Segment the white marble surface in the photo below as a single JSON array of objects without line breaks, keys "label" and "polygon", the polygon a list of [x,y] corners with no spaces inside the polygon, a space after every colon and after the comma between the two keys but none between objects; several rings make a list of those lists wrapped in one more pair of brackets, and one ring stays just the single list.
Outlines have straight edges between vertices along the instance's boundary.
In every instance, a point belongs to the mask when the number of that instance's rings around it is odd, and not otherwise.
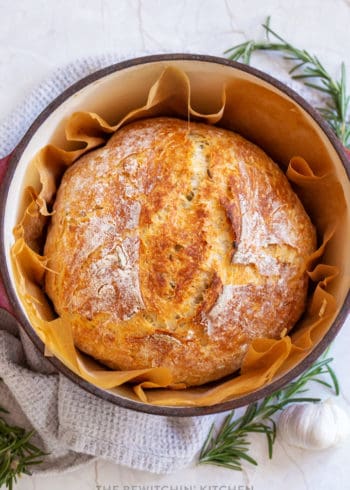
[{"label": "white marble surface", "polygon": [[[122,55],[144,51],[205,52],[220,56],[225,49],[246,39],[263,35],[259,25],[270,15],[277,30],[293,42],[318,54],[330,71],[336,74],[341,60],[345,61],[350,72],[350,0],[211,0],[55,0],[0,0],[0,121],[18,104],[32,88],[55,68],[82,56],[107,52],[116,52]],[[132,470],[104,461],[98,461],[67,475],[26,477],[21,479],[18,488],[43,490],[47,488],[71,490],[78,488],[82,490],[112,488],[120,490],[139,490],[141,485],[153,486],[153,490],[171,490],[169,485],[191,485],[194,490],[220,490],[212,486],[221,486],[221,490],[254,488],[254,490],[276,490],[284,487],[301,490],[337,490],[350,488],[350,440],[340,448],[311,453],[289,447],[277,440],[272,462],[267,458],[264,438],[258,436],[252,439],[252,452],[259,460],[259,467],[246,466],[243,472],[239,473],[211,466],[201,467],[193,465],[179,474],[163,476]],[[332,352],[335,358],[334,366],[339,377],[343,393],[339,400],[346,409],[350,409],[350,383],[349,370],[350,324],[349,319],[333,345]],[[259,55],[254,64],[274,74],[282,73],[281,62]],[[315,386],[312,392],[329,396]]]}]

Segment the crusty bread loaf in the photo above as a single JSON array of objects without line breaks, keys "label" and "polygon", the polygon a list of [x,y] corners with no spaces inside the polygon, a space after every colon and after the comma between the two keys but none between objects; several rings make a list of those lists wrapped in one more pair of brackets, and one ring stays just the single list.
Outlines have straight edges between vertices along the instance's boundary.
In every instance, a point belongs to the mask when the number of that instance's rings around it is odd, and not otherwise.
[{"label": "crusty bread loaf", "polygon": [[175,382],[197,385],[220,378],[239,369],[250,342],[257,337],[279,338],[292,328],[304,310],[307,291],[306,258],[315,250],[315,232],[310,220],[281,170],[263,151],[233,132],[203,124],[162,117],[134,122],[117,131],[105,146],[83,156],[66,171],[59,188],[45,247],[50,269],[46,274],[46,290],[58,314],[72,325],[75,344],[83,351],[110,367],[125,370],[164,366],[171,370]]}]

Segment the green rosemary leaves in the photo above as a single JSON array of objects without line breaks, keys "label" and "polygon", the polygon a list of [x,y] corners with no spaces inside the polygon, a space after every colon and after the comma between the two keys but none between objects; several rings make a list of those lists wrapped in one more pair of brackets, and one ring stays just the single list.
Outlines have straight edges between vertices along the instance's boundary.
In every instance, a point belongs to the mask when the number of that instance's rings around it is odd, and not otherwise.
[{"label": "green rosemary leaves", "polygon": [[347,93],[346,86],[346,70],[343,62],[341,66],[341,74],[339,80],[335,80],[330,76],[317,56],[311,54],[304,49],[297,48],[288,42],[273,30],[270,28],[270,19],[269,16],[263,25],[266,35],[266,41],[258,42],[251,40],[235,46],[225,51],[229,59],[242,62],[248,64],[250,63],[252,54],[256,51],[276,51],[284,54],[284,58],[290,61],[293,65],[289,72],[292,78],[303,81],[305,85],[329,96],[326,106],[318,109],[331,126],[343,145],[350,148],[350,121],[349,117],[350,101],[350,97]]},{"label": "green rosemary leaves", "polygon": [[[17,478],[22,474],[30,474],[30,467],[41,463],[43,458],[46,454],[30,442],[34,431],[27,432],[22,428],[10,425],[0,416],[0,487],[5,486],[7,489],[12,490],[13,484],[17,482]],[[7,411],[0,406],[0,412],[7,413]]]},{"label": "green rosemary leaves", "polygon": [[[276,437],[276,424],[271,416],[291,403],[317,402],[321,399],[302,396],[308,389],[306,385],[311,381],[321,384],[339,394],[339,384],[336,376],[331,366],[332,358],[324,358],[311,366],[304,374],[284,388],[265,398],[260,402],[256,402],[249,405],[242,416],[233,421],[234,410],[227,416],[218,432],[215,435],[215,425],[212,426],[199,457],[199,464],[212,464],[236,470],[242,470],[242,461],[246,461],[257,466],[257,462],[249,454],[250,443],[248,436],[252,433],[264,433],[267,439],[269,457],[272,458],[273,452],[273,447]],[[319,376],[328,375],[328,382]]]}]

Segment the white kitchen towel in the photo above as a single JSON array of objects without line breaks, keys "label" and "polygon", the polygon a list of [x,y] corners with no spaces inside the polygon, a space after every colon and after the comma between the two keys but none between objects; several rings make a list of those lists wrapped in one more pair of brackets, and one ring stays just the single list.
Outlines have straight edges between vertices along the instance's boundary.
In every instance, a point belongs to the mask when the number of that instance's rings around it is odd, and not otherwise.
[{"label": "white kitchen towel", "polygon": [[[213,420],[213,416],[177,418],[145,414],[121,408],[88,393],[54,370],[48,361],[39,354],[27,336],[6,312],[0,311],[0,404],[10,411],[10,421],[26,428],[35,428],[35,442],[51,454],[45,458],[45,463],[33,469],[37,472],[63,471],[82,464],[94,457],[101,457],[130,467],[158,473],[170,473],[189,464],[201,448]],[[114,55],[106,55],[96,58],[89,58],[76,62],[56,71],[51,77],[34,90],[18,108],[0,125],[0,158],[11,152],[37,115],[56,97],[71,84],[83,77],[105,66],[121,60]]]},{"label": "white kitchen towel", "polygon": [[[34,469],[38,472],[61,471],[78,466],[98,456],[134,468],[160,473],[170,473],[189,464],[200,450],[215,416],[179,418],[156,416],[130,411],[116,406],[84,391],[57,372],[52,367],[37,351],[25,334],[6,313],[0,310],[0,378],[0,404],[11,412],[11,420],[18,425],[35,429],[37,443],[50,454],[42,465]],[[39,113],[68,86],[92,72],[121,60],[118,56],[110,54],[78,61],[56,71],[30,94],[25,99],[21,105],[0,124],[0,158],[10,153]],[[280,78],[307,97],[311,94],[301,85],[290,80],[282,65],[271,63],[270,73]],[[125,59],[150,53],[134,53]]]}]

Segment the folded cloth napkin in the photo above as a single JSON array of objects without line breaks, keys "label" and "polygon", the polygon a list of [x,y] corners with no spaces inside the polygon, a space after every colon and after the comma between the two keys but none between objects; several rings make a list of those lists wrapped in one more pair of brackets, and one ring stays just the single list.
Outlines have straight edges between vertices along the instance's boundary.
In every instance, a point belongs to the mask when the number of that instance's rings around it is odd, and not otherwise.
[{"label": "folded cloth napkin", "polygon": [[[37,472],[63,471],[83,464],[95,457],[101,457],[130,467],[158,473],[169,473],[188,465],[202,446],[213,420],[213,416],[179,418],[149,415],[121,408],[88,393],[57,372],[47,360],[38,352],[24,332],[7,312],[0,310],[0,401],[0,405],[8,409],[10,413],[9,421],[28,429],[34,428],[36,433],[34,441],[49,454],[44,463],[32,469]],[[49,102],[75,81],[105,66],[121,60],[112,55],[95,58],[89,58],[69,65],[57,71],[29,95],[24,103],[0,125],[0,158],[10,153],[36,116],[44,109]]]}]

